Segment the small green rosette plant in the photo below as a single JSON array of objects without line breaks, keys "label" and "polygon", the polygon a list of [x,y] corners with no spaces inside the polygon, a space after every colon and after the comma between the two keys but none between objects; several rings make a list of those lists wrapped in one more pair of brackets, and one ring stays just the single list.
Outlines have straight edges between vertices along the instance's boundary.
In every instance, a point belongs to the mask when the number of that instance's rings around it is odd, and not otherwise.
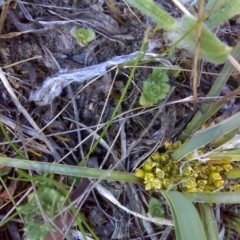
[{"label": "small green rosette plant", "polygon": [[145,107],[151,106],[158,103],[159,101],[164,99],[170,90],[169,79],[168,74],[167,76],[167,71],[162,69],[153,69],[153,72],[149,75],[147,79],[143,84],[142,94],[141,95],[139,101],[140,105],[144,106]]},{"label": "small green rosette plant", "polygon": [[93,41],[96,37],[96,36],[93,30],[90,29],[80,28],[79,29],[74,27],[75,28],[72,28],[70,32],[73,37],[77,40],[80,45],[84,47],[84,46],[88,45],[89,42]]}]

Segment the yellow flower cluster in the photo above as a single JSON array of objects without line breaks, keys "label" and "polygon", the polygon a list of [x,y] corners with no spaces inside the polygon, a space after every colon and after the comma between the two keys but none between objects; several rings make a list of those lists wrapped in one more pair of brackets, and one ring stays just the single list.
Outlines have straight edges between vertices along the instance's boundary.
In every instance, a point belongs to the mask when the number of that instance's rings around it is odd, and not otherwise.
[{"label": "yellow flower cluster", "polygon": [[[140,178],[144,179],[145,190],[158,190],[162,189],[177,190],[185,192],[210,192],[226,188],[231,191],[240,191],[240,184],[225,186],[226,180],[224,176],[225,172],[233,168],[231,162],[218,164],[205,163],[195,160],[193,153],[187,156],[180,162],[175,162],[171,157],[171,152],[178,148],[182,144],[179,142],[169,143],[165,145],[166,151],[162,153],[156,152],[147,159],[140,169],[138,169],[135,175]],[[203,150],[198,150],[199,155]]]}]

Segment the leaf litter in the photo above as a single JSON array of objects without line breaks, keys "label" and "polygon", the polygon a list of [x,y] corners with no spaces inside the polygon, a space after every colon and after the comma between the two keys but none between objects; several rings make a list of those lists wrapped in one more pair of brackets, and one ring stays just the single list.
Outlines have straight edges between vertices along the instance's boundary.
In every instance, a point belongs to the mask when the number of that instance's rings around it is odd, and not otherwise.
[{"label": "leaf litter", "polygon": [[[40,161],[52,162],[57,161],[71,151],[70,155],[63,160],[65,164],[76,164],[88,151],[93,139],[86,140],[77,150],[73,150],[77,144],[88,137],[90,131],[84,129],[83,125],[93,131],[108,120],[118,100],[121,90],[118,85],[124,86],[132,68],[123,67],[127,62],[136,58],[139,50],[145,29],[145,24],[153,27],[154,23],[134,9],[130,9],[123,1],[51,1],[50,5],[48,1],[33,0],[24,2],[18,1],[15,8],[13,1],[9,6],[0,38],[0,63],[8,80],[14,89],[20,105],[24,106],[41,130],[41,133],[29,123],[29,117],[24,116],[21,109],[16,108],[8,91],[1,82],[0,86],[1,94],[0,99],[1,119],[7,129],[12,140],[19,149],[23,148],[21,141],[26,143],[29,147],[41,153],[40,155],[29,152],[29,159]],[[169,79],[176,88],[169,97],[167,106],[163,107],[161,114],[157,115],[157,108],[146,109],[139,113],[138,100],[143,83],[151,72],[151,68],[159,66],[159,61],[165,65],[167,69],[178,66],[182,69],[191,69],[192,56],[184,51],[176,51],[173,57],[169,56],[158,58],[138,68],[127,97],[122,104],[119,118],[115,119],[105,139],[109,147],[113,143],[112,150],[115,154],[115,159],[108,157],[107,149],[99,145],[93,154],[95,167],[100,166],[106,169],[114,165],[121,155],[125,155],[121,170],[130,171],[139,164],[139,159],[145,159],[153,149],[157,149],[162,146],[164,141],[173,139],[180,134],[181,130],[187,123],[187,118],[195,111],[191,102],[175,103],[192,95],[189,86],[190,73],[186,71],[177,79]],[[81,191],[77,196],[86,197],[80,208],[100,239],[109,239],[113,236],[119,239],[137,239],[142,238],[157,239],[154,233],[166,228],[153,225],[127,215],[96,193],[97,199],[91,191]],[[148,195],[143,192],[139,194],[140,189],[121,183],[119,187],[123,190],[127,187],[128,193],[125,197],[122,190],[120,196],[114,196],[121,204],[136,212],[133,205],[131,194],[138,193],[137,200],[143,213],[147,209],[145,202]],[[96,32],[96,39],[86,47],[81,47],[69,32],[74,27],[80,27],[89,28]],[[144,60],[157,57],[159,52],[163,52],[167,44],[163,39],[163,34],[160,30],[153,38],[149,35],[149,48],[145,56]],[[202,81],[199,87],[199,96],[205,96],[215,79],[212,74],[202,74]],[[239,28],[235,23],[226,27],[236,33],[228,35],[221,32],[223,38],[232,45],[238,40]],[[8,156],[16,156],[15,152],[10,148],[5,139],[1,136],[1,146],[2,152]],[[179,11],[168,1],[159,0],[174,16],[179,16]],[[206,72],[219,73],[219,66],[205,63],[202,70]],[[102,181],[107,189],[113,196],[117,187],[106,181]],[[239,84],[235,78],[227,86],[231,90]],[[8,184],[12,194],[17,196],[21,189],[12,189]],[[137,142],[127,157],[126,152],[133,142]],[[148,126],[148,131],[142,139],[138,139]],[[93,217],[99,207],[102,211],[97,211],[100,221]],[[51,142],[44,144],[42,134]],[[16,131],[17,127],[22,129],[23,137]],[[69,140],[64,141],[56,137],[57,134]],[[22,224],[13,223],[18,229],[22,229]],[[121,125],[120,137],[115,139]],[[78,117],[81,127],[74,122]],[[222,109],[219,115],[224,115],[226,110]],[[67,228],[71,229],[72,223],[68,223]],[[69,91],[69,85],[73,92],[73,96]],[[111,92],[109,86],[114,82]],[[54,147],[56,154],[51,153]],[[61,181],[67,183],[64,177]],[[2,213],[8,209],[2,208]],[[238,105],[237,99],[233,104]],[[88,189],[85,185],[82,190]],[[149,123],[154,120],[149,128]],[[25,187],[30,185],[20,185]]]}]

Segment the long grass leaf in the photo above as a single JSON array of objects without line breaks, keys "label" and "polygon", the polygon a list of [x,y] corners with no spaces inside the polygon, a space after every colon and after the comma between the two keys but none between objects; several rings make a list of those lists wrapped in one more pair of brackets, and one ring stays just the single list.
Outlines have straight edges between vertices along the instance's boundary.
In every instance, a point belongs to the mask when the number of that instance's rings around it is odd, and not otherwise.
[{"label": "long grass leaf", "polygon": [[162,9],[160,5],[157,4],[151,0],[126,0],[126,2],[127,2],[141,11],[142,13],[151,18],[157,23],[160,24],[162,28],[168,29],[172,29],[174,24],[176,23],[175,19],[169,15],[166,11]]},{"label": "long grass leaf", "polygon": [[[228,57],[232,50],[232,48],[228,46],[215,36],[206,25],[202,23],[201,28],[201,41],[199,47],[199,57],[213,63],[224,63]],[[186,16],[186,15],[177,21],[176,30],[167,32],[168,39],[173,43],[176,42],[184,36],[186,36],[177,46],[178,48],[182,48],[186,49],[194,54],[196,47],[196,42],[197,34],[196,30],[201,22],[195,18],[191,16]]]},{"label": "long grass leaf", "polygon": [[172,155],[171,155],[174,160],[178,160],[182,158],[196,149],[200,148],[222,136],[240,127],[240,123],[239,119],[240,117],[240,113],[238,113],[221,122],[208,128],[203,130],[198,134],[192,137],[190,141],[183,144],[181,147],[174,151]]},{"label": "long grass leaf", "polygon": [[175,229],[176,236],[177,240],[207,240],[203,225],[196,209],[190,200],[181,193],[176,191],[172,191],[166,192],[162,191],[163,196],[165,197],[171,209],[171,210],[173,217]]},{"label": "long grass leaf", "polygon": [[210,203],[223,204],[239,204],[240,202],[240,193],[238,192],[213,192],[205,193],[201,192],[203,193],[184,193],[185,196],[189,198],[192,202]]},{"label": "long grass leaf", "polygon": [[[211,12],[206,24],[211,28],[218,25],[227,20],[231,18],[240,13],[240,8],[235,6],[240,6],[240,0],[209,0],[205,8],[205,14],[208,14],[208,12]],[[213,12],[210,11],[214,10],[213,11]]]},{"label": "long grass leaf", "polygon": [[226,177],[230,180],[235,180],[240,178],[240,168],[234,168],[225,173]]},{"label": "long grass leaf", "polygon": [[200,211],[198,211],[201,217],[205,230],[205,231],[207,234],[207,239],[215,240],[219,240],[219,236],[218,231],[216,219],[214,215],[213,209],[212,208],[209,204],[205,203],[199,203],[197,206],[199,210]]},{"label": "long grass leaf", "polygon": [[98,179],[103,179],[116,181],[120,181],[136,183],[140,183],[143,181],[142,180],[134,176],[133,174],[124,172],[107,170],[98,169],[76,166],[64,165],[62,164],[46,163],[34,161],[18,159],[7,158],[5,157],[0,157],[0,165],[5,166],[12,167],[29,170],[33,170],[51,173],[70,176],[77,177],[89,178]]}]

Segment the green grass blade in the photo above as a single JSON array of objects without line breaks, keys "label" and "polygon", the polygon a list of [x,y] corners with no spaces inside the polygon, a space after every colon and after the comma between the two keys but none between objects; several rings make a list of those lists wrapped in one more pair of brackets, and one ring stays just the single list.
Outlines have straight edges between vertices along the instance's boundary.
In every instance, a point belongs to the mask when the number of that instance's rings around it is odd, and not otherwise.
[{"label": "green grass blade", "polygon": [[213,209],[212,208],[209,204],[205,203],[199,203],[197,206],[199,210],[200,211],[198,211],[201,217],[205,230],[205,231],[207,234],[207,239],[215,240],[219,240],[219,236],[218,231],[216,219],[214,215]]},{"label": "green grass blade", "polygon": [[[2,186],[3,186],[9,197],[9,199],[12,203],[15,208],[17,209],[17,207],[16,203],[13,198],[13,197],[5,183],[3,179],[2,178],[1,176],[0,178],[0,182]],[[25,223],[23,218],[21,214],[19,212],[19,217],[20,217],[23,223]]]},{"label": "green grass blade", "polygon": [[[228,46],[215,36],[205,24],[202,24],[201,27],[202,28],[201,33],[201,40],[199,50],[199,57],[213,63],[224,63],[231,52],[232,48]],[[186,15],[177,21],[176,30],[167,32],[168,39],[173,43],[175,43],[184,36],[185,36],[183,40],[178,43],[177,48],[183,48],[193,53],[195,52],[196,44],[197,32],[196,30],[201,21],[198,21],[196,18]]]},{"label": "green grass blade", "polygon": [[224,220],[227,224],[229,230],[227,231],[229,231],[228,238],[225,239],[229,240],[231,239],[230,236],[230,229],[234,229],[238,234],[239,236],[240,234],[240,217],[229,214],[224,214]]},{"label": "green grass blade", "polygon": [[161,27],[169,30],[173,29],[173,26],[176,22],[174,18],[170,16],[171,15],[164,10],[157,4],[151,0],[126,0],[126,2],[127,2],[141,11],[142,13],[151,18],[157,23],[161,25]]},{"label": "green grass blade", "polygon": [[230,180],[235,180],[240,178],[240,168],[234,168],[225,173],[226,177]]},{"label": "green grass blade", "polygon": [[229,159],[229,161],[240,161],[240,149],[238,148],[236,149],[232,149],[228,150],[222,149],[225,151],[218,151],[208,154],[207,157],[211,159],[209,160],[221,160],[225,159],[226,162],[226,159]]},{"label": "green grass blade", "polygon": [[176,191],[162,192],[163,196],[165,197],[171,209],[171,210],[173,217],[175,229],[176,236],[177,240],[207,240],[203,225],[196,209],[190,200],[181,193]]},{"label": "green grass blade", "polygon": [[[206,23],[210,28],[214,27],[231,18],[240,13],[240,8],[236,6],[240,6],[240,0],[209,0],[205,8],[205,13],[203,14],[208,14],[209,10],[211,13]],[[213,11],[213,12],[210,11],[214,10]]]},{"label": "green grass blade", "polygon": [[[203,113],[199,111],[197,113],[192,120],[188,125],[186,129],[182,134],[179,139],[179,140],[183,141],[189,137],[193,132],[193,131],[197,129],[207,121],[215,112],[221,108],[224,103],[225,105],[224,101],[223,103],[211,104],[204,104],[201,106],[201,110],[205,113]],[[213,97],[218,96],[229,78],[231,74],[234,69],[234,67],[230,62],[226,62],[224,66],[216,80],[212,86],[211,89],[207,95],[207,97]],[[238,44],[234,47],[232,56],[237,60],[240,60],[240,42],[238,42]]]},{"label": "green grass blade", "polygon": [[77,166],[73,166],[60,164],[46,163],[34,161],[18,159],[7,158],[5,157],[0,157],[0,165],[17,168],[28,170],[33,170],[40,171],[57,174],[70,176],[87,178],[100,179],[129,182],[136,183],[142,183],[142,180],[134,176],[133,174],[124,172],[117,171],[105,170],[90,168]]},{"label": "green grass blade", "polygon": [[26,159],[26,156],[20,151],[18,149],[15,145],[16,144],[12,143],[11,139],[7,132],[6,131],[4,126],[1,120],[1,117],[0,120],[0,130],[2,133],[4,137],[5,137],[9,144],[12,148],[19,156],[20,157],[24,159]]},{"label": "green grass blade", "polygon": [[190,141],[183,144],[181,147],[174,151],[172,155],[171,155],[174,160],[179,160],[196,149],[200,148],[211,142],[236,129],[240,127],[240,123],[239,119],[240,117],[240,113],[238,113],[234,115],[225,120],[218,124],[212,126],[199,132],[199,133],[192,137]]},{"label": "green grass blade", "polygon": [[222,137],[218,139],[212,143],[211,144],[211,148],[213,149],[217,148],[230,141],[232,141],[232,140],[236,134],[240,134],[240,129],[235,129],[237,130],[234,130]]},{"label": "green grass blade", "polygon": [[213,192],[205,193],[201,192],[203,193],[184,193],[185,196],[189,198],[192,202],[210,203],[223,204],[239,204],[240,202],[240,193],[238,192]]}]

